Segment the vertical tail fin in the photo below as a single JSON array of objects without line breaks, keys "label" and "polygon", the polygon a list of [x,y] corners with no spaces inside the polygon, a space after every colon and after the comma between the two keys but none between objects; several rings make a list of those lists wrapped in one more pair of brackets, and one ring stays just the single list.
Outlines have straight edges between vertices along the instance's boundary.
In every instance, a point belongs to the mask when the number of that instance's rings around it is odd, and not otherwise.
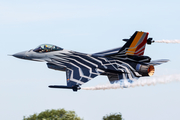
[{"label": "vertical tail fin", "polygon": [[123,56],[123,54],[128,55],[142,55],[144,54],[145,46],[147,42],[148,34],[150,34],[146,32],[142,32],[136,31],[133,35],[127,42],[119,51],[118,54],[122,54]]}]

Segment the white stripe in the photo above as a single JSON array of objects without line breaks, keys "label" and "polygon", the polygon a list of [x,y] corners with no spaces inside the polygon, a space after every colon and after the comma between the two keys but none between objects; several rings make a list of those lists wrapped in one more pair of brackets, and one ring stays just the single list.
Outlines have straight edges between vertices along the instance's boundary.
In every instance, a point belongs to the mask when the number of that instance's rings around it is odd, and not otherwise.
[{"label": "white stripe", "polygon": [[84,82],[78,80],[72,79],[69,80],[80,84],[84,84]]}]

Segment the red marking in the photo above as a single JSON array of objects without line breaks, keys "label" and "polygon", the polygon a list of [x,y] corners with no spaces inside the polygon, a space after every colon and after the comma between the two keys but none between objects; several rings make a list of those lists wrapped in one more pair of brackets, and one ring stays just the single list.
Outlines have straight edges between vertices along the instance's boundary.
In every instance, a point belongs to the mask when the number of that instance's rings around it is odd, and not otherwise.
[{"label": "red marking", "polygon": [[145,53],[143,52],[141,52],[145,50],[145,48],[143,48],[143,49],[137,52],[134,53],[137,54],[142,53],[140,52]]},{"label": "red marking", "polygon": [[144,39],[140,44],[141,45],[138,45],[135,52],[135,55],[139,55],[138,54],[139,53],[141,52],[143,53],[139,54],[142,55],[145,53],[143,52],[141,51],[143,50],[144,51],[145,49],[146,48],[143,49],[141,50],[137,53],[136,52],[137,51],[141,48],[146,45],[147,41],[148,33],[146,33],[146,35]]}]

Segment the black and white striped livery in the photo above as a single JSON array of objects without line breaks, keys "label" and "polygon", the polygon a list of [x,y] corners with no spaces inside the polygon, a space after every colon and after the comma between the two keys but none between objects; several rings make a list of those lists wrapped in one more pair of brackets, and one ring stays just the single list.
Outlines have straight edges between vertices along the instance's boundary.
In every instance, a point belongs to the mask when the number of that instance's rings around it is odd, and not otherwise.
[{"label": "black and white striped livery", "polygon": [[163,60],[151,61],[151,58],[147,56],[143,56],[145,48],[147,42],[148,32],[140,32],[136,31],[130,39],[126,39],[126,44],[122,47],[117,48],[105,51],[92,54],[86,54],[73,51],[66,50],[57,46],[48,44],[43,44],[34,49],[27,51],[22,52],[12,55],[18,58],[30,60],[43,62],[47,62],[48,68],[61,71],[65,71],[66,73],[67,86],[58,85],[48,86],[54,88],[58,88],[73,89],[74,92],[81,88],[79,87],[83,84],[94,78],[99,75],[106,75],[111,83],[118,83],[122,84],[122,81],[130,82],[131,83],[136,80],[140,77],[145,76],[152,76],[154,73],[154,66],[163,63],[167,62],[169,60]]}]

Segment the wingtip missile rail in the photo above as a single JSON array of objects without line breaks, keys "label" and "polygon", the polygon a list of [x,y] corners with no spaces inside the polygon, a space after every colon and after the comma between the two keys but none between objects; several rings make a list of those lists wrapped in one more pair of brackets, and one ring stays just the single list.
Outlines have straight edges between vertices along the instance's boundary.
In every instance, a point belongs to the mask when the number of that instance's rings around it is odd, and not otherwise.
[{"label": "wingtip missile rail", "polygon": [[79,86],[74,86],[72,87],[59,85],[50,85],[49,88],[58,88],[67,89],[71,89],[75,92],[76,92],[81,89]]}]

